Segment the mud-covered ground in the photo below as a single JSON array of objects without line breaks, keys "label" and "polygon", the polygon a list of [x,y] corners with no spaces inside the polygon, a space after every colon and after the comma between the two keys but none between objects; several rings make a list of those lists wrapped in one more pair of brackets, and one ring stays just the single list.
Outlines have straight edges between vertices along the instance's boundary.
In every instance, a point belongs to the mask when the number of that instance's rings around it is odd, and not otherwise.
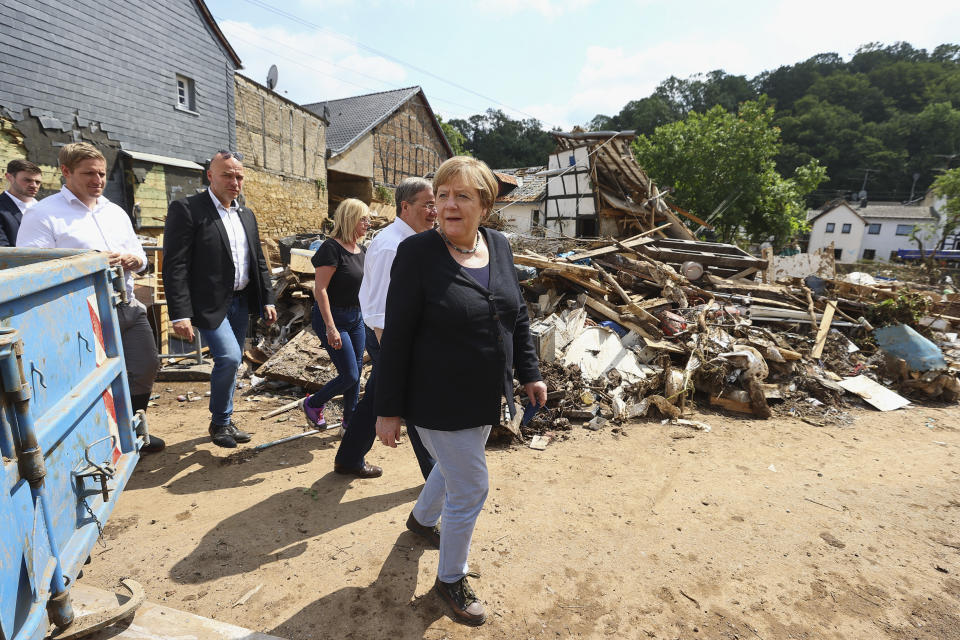
[{"label": "mud-covered ground", "polygon": [[[856,408],[849,423],[819,427],[793,418],[758,420],[706,412],[690,416],[712,426],[710,433],[645,421],[594,432],[576,426],[542,452],[520,447],[488,449],[491,489],[474,537],[470,567],[482,575],[472,583],[491,614],[486,625],[475,630],[452,622],[432,589],[438,554],[403,527],[422,482],[408,443],[393,451],[376,444],[368,460],[385,468],[383,478],[363,481],[332,473],[337,436],[329,432],[223,462],[229,453],[208,442],[206,401],[178,403],[175,396],[204,385],[157,383],[162,396],[149,415],[151,430],[167,439],[168,450],[142,460],[105,530],[106,549],[97,546],[83,581],[110,589],[125,575],[140,581],[152,601],[287,638],[711,638],[960,639],[960,466],[960,413],[957,408],[919,407],[888,413]],[[254,433],[253,445],[301,431],[303,419],[295,413],[283,421],[257,419],[282,400],[246,401],[238,397],[236,421]],[[233,604],[259,585],[259,590],[240,607]]]}]

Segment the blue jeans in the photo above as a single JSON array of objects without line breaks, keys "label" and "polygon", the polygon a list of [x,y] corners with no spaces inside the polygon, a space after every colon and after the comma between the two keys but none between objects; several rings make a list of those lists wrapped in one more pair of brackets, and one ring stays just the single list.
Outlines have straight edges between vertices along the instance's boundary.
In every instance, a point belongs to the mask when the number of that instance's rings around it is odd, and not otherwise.
[{"label": "blue jeans", "polygon": [[[364,457],[370,450],[376,438],[376,416],[374,407],[375,401],[376,378],[379,365],[380,346],[374,331],[365,325],[365,333],[366,349],[372,364],[371,372],[366,382],[363,397],[359,400],[350,422],[350,427],[343,436],[335,458],[335,464],[349,468],[361,468],[365,463]],[[407,424],[407,432],[409,437],[424,479],[428,477],[435,463],[421,441],[419,434],[412,424]]]},{"label": "blue jeans", "polygon": [[485,455],[485,445],[491,430],[491,425],[454,431],[440,431],[416,427],[427,450],[437,461],[426,482],[412,511],[414,518],[421,524],[431,527],[442,519],[438,573],[439,580],[448,583],[456,582],[468,573],[467,559],[476,522],[488,494],[489,483]]},{"label": "blue jeans", "polygon": [[202,339],[208,347],[214,362],[210,380],[211,392],[209,407],[212,417],[212,424],[225,425],[230,423],[233,410],[233,398],[236,382],[236,374],[242,360],[242,346],[246,335],[249,318],[247,299],[245,294],[233,296],[225,318],[216,329],[199,329]]},{"label": "blue jeans", "polygon": [[364,325],[359,307],[344,308],[340,307],[331,307],[331,315],[341,337],[342,345],[340,349],[333,349],[327,341],[326,328],[318,306],[314,304],[312,314],[312,326],[337,370],[338,375],[307,400],[311,407],[319,407],[338,394],[343,394],[343,421],[345,425],[349,422],[357,405],[365,340]]}]

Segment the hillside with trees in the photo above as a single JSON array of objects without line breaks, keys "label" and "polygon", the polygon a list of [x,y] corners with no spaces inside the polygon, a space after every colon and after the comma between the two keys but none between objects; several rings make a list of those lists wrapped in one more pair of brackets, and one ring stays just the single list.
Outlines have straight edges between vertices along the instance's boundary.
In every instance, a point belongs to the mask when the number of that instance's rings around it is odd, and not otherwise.
[{"label": "hillside with trees", "polygon": [[[671,161],[663,142],[682,133],[668,128],[656,135],[658,128],[683,122],[700,133],[712,123],[733,124],[721,115],[735,116],[746,102],[760,104],[764,125],[779,131],[771,146],[770,133],[753,137],[766,147],[749,151],[762,162],[767,182],[804,199],[807,206],[817,206],[835,197],[867,190],[870,199],[903,201],[922,196],[941,172],[960,165],[960,44],[943,44],[930,51],[901,42],[890,45],[873,43],[860,46],[848,61],[836,53],[826,53],[749,78],[717,70],[687,78],[668,77],[648,96],[629,101],[616,115],[597,115],[584,127],[591,130],[636,130],[641,137],[637,144],[638,158],[660,185],[679,187],[673,183],[681,173],[680,160],[702,168],[711,162],[709,158],[697,158],[697,148],[686,148],[683,156]],[[514,120],[497,109],[482,114],[445,123],[462,136],[464,150],[496,167],[542,164],[554,143],[537,120]],[[732,187],[694,200],[676,201],[702,216],[731,207],[730,219],[754,216],[743,211],[744,196],[733,205],[725,204]],[[777,173],[791,183],[778,183],[769,171]],[[769,200],[754,199],[751,207],[759,207]],[[743,174],[726,173],[732,179],[743,180]],[[796,226],[792,219],[779,229]],[[748,191],[758,193],[753,184]]]},{"label": "hillside with trees", "polygon": [[847,192],[866,188],[871,199],[904,201],[924,193],[938,176],[938,170],[960,165],[960,45],[944,44],[929,52],[901,42],[886,47],[876,43],[861,46],[848,62],[835,53],[820,54],[802,62],[762,73],[751,79],[719,70],[685,79],[667,78],[651,95],[628,103],[614,116],[598,115],[587,125],[591,130],[634,129],[640,134],[651,135],[657,127],[684,119],[690,112],[704,113],[716,104],[734,114],[741,102],[767,96],[776,113],[772,123],[781,129],[783,143],[776,160],[778,171],[787,176],[816,158],[830,176],[812,196],[822,201]]}]

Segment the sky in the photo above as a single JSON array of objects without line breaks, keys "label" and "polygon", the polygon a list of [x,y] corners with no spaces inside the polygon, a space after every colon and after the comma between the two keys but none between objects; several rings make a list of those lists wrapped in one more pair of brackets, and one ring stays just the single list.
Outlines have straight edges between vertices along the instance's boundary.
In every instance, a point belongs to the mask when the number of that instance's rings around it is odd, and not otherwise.
[{"label": "sky", "polygon": [[515,119],[536,118],[546,127],[566,129],[589,122],[597,114],[615,115],[628,101],[648,96],[661,81],[672,75],[682,78],[718,69],[750,78],[761,72],[801,61],[819,53],[834,52],[848,60],[859,46],[871,42],[891,44],[900,40],[930,50],[942,43],[960,43],[960,2],[940,0],[887,1],[799,0],[654,2],[650,0],[460,0],[434,1],[402,0],[355,2],[347,0],[205,0],[242,62],[242,73],[263,84],[271,63],[279,68],[277,91],[301,104],[417,85],[422,87],[435,112],[446,119],[467,117],[497,107]]}]

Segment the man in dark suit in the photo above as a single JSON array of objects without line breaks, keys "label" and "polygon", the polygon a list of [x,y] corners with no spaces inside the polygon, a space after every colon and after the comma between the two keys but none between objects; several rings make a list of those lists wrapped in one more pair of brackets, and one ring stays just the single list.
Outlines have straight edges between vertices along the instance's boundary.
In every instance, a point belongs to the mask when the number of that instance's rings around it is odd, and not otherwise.
[{"label": "man in dark suit", "polygon": [[0,246],[15,247],[17,236],[23,213],[37,202],[35,197],[41,185],[42,171],[37,165],[24,159],[16,159],[9,162],[6,169],[6,178],[9,184],[7,190],[0,195]]},{"label": "man in dark suit", "polygon": [[236,203],[242,188],[243,177],[242,154],[219,150],[211,160],[207,174],[210,185],[208,190],[170,204],[165,224],[163,278],[170,317],[177,335],[192,342],[196,326],[214,359],[211,380],[210,410],[212,417],[208,431],[215,445],[231,448],[250,440],[250,435],[237,428],[231,419],[237,370],[241,362],[243,345],[251,311],[261,312],[269,325],[277,319],[273,292],[261,247],[257,223],[253,211]]}]

